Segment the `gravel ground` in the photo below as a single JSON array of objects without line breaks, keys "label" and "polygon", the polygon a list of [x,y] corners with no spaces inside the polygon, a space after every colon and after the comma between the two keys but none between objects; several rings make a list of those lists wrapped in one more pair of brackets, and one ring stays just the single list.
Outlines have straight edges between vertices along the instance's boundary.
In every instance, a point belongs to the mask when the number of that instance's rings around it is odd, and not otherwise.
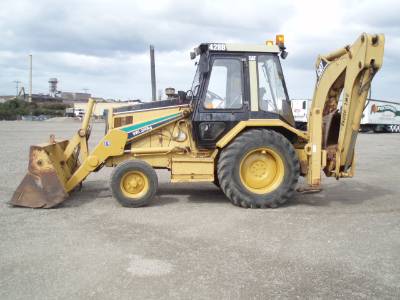
[{"label": "gravel ground", "polygon": [[[68,139],[79,126],[77,122],[0,122],[0,135],[3,141],[0,145],[0,299],[84,299],[88,298],[155,299],[173,298],[188,299],[215,299],[320,298],[400,298],[400,134],[361,134],[358,141],[356,178],[338,181],[324,178],[324,189],[320,194],[296,195],[286,206],[276,209],[258,210],[244,209],[233,206],[213,184],[168,184],[168,172],[159,172],[160,185],[157,198],[150,207],[135,209],[123,208],[112,198],[108,185],[110,170],[106,168],[88,177],[81,192],[74,193],[60,208],[48,210],[36,210],[10,207],[6,204],[26,171],[29,145],[46,141],[50,132]],[[104,124],[96,124],[91,141],[99,140],[103,132]]]}]

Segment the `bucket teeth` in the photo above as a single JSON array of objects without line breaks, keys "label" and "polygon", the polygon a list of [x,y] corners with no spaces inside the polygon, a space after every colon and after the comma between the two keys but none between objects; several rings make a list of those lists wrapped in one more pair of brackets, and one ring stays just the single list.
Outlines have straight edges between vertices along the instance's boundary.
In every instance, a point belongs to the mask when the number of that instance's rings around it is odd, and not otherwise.
[{"label": "bucket teeth", "polygon": [[48,154],[44,148],[37,146],[32,146],[30,150],[30,155],[28,171],[20,184],[14,193],[11,199],[10,204],[17,206],[36,208],[50,208],[55,206],[64,201],[68,195],[65,191],[63,182],[60,178],[62,169],[58,160],[51,160],[52,154]]}]

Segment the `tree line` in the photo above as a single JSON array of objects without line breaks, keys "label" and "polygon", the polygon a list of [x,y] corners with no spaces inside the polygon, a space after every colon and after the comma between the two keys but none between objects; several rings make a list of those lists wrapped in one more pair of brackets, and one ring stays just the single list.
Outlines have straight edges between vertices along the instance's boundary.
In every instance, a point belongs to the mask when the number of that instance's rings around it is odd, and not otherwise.
[{"label": "tree line", "polygon": [[36,103],[28,102],[21,100],[17,99],[13,99],[0,104],[0,120],[17,120],[24,116],[37,116],[44,115],[53,117],[60,116],[64,116],[65,110],[69,105],[62,103]]}]

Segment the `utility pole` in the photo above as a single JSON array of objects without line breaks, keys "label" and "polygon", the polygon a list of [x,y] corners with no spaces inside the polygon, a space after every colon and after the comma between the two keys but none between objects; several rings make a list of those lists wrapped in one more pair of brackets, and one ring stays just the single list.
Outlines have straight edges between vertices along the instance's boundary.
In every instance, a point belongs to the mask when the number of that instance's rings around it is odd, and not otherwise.
[{"label": "utility pole", "polygon": [[28,102],[32,102],[32,54],[30,54],[29,57],[29,93]]},{"label": "utility pole", "polygon": [[158,89],[158,101],[161,101],[162,97],[162,91],[163,93],[162,89]]},{"label": "utility pole", "polygon": [[155,66],[154,50],[154,46],[152,45],[150,45],[150,55],[151,73],[151,78],[152,96],[152,101],[156,101],[156,83]]},{"label": "utility pole", "polygon": [[16,87],[16,97],[18,97],[19,91],[19,84],[22,82],[18,80],[16,80],[12,82],[15,83]]}]

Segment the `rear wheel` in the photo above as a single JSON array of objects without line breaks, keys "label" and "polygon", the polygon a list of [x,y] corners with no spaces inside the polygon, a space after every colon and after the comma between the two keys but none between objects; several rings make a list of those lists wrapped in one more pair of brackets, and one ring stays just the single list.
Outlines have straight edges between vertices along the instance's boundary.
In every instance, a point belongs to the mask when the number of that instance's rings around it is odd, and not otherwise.
[{"label": "rear wheel", "polygon": [[158,179],[156,173],[152,167],[144,161],[136,160],[129,160],[118,165],[115,169],[111,177],[111,189],[114,197],[122,206],[131,207],[140,207],[149,204],[156,193],[158,185]]},{"label": "rear wheel", "polygon": [[291,143],[282,135],[274,131],[263,129],[254,129],[246,132],[238,137],[226,148],[221,153],[218,163],[218,176],[221,188],[233,204],[244,207],[260,208],[275,207],[286,202],[293,194],[296,187],[299,175],[299,164],[297,155]]}]

